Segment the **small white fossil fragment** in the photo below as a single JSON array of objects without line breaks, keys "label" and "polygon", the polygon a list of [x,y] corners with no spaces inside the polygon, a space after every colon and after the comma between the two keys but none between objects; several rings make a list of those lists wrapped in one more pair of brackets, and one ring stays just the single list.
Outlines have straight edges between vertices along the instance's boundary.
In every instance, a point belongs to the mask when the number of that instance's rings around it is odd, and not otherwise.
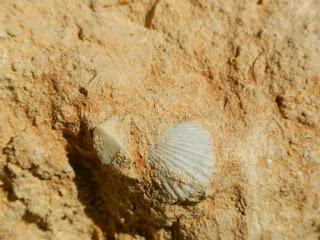
[{"label": "small white fossil fragment", "polygon": [[123,122],[119,121],[117,118],[113,117],[113,118],[107,120],[95,128],[93,136],[93,140],[95,149],[100,159],[104,164],[109,165],[117,166],[122,165],[128,166],[131,162],[131,158],[126,144],[126,136]]},{"label": "small white fossil fragment", "polygon": [[191,122],[184,123],[180,123],[166,129],[157,141],[155,145],[150,152],[150,163],[153,169],[155,177],[155,180],[164,194],[164,200],[171,202],[184,201],[197,202],[211,194],[210,181],[212,177],[214,168],[215,161],[213,152],[212,141],[209,133],[204,130],[196,124]]}]

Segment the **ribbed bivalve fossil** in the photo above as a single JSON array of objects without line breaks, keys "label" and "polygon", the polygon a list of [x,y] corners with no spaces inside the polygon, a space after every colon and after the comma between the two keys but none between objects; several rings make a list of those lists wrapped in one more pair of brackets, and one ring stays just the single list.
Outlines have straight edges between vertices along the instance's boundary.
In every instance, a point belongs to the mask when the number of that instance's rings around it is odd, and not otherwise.
[{"label": "ribbed bivalve fossil", "polygon": [[114,117],[105,121],[101,124],[96,127],[94,131],[93,138],[94,146],[99,157],[102,163],[106,165],[111,165],[117,168],[121,165],[129,166],[131,163],[131,159],[130,154],[127,147],[126,140],[126,129],[123,129],[127,126],[123,122],[118,120],[118,119]]},{"label": "ribbed bivalve fossil", "polygon": [[153,169],[154,176],[154,180],[162,192],[161,197],[164,201],[175,202],[197,202],[211,194],[210,181],[212,177],[214,168],[215,160],[213,152],[212,140],[209,133],[196,124],[191,122],[187,122],[174,125],[165,130],[160,136],[155,145],[150,151],[150,164]]}]

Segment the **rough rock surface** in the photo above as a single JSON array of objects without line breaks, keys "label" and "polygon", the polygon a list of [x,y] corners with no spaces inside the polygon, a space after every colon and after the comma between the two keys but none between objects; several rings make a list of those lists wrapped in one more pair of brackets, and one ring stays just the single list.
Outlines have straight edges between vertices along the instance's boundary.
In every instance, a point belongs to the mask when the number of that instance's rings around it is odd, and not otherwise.
[{"label": "rough rock surface", "polygon": [[[318,0],[249,1],[217,0],[90,0],[50,1],[2,0],[0,6],[0,239],[95,239],[164,239],[320,239],[320,4]],[[100,123],[112,116],[131,118],[132,123],[130,136],[138,170],[146,163],[149,141],[171,124],[188,120],[197,121],[207,128],[212,136],[217,160],[213,185],[214,193],[211,197],[196,204],[158,206],[139,184],[102,166],[92,148],[92,130]]]}]

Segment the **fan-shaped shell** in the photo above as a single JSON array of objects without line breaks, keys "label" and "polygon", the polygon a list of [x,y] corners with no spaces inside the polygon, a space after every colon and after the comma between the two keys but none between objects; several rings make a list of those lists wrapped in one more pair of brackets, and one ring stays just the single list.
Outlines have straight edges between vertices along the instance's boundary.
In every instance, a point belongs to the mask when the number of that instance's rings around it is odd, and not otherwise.
[{"label": "fan-shaped shell", "polygon": [[196,202],[209,195],[210,195],[210,180],[213,174],[214,163],[215,159],[213,154],[212,141],[209,133],[196,124],[187,122],[188,123],[180,123],[166,129],[157,141],[155,145],[150,152],[150,163],[154,171],[155,180],[164,194],[164,199],[171,201],[187,201]]}]

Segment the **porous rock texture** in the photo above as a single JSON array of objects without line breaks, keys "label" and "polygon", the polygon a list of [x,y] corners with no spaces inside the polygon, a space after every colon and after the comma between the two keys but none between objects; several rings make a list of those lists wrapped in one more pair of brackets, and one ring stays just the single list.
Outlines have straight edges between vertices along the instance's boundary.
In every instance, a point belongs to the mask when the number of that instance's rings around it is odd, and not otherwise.
[{"label": "porous rock texture", "polygon": [[[67,0],[2,0],[0,6],[0,240],[24,239],[84,239],[129,239],[261,239],[320,239],[320,2],[316,0],[285,0],[281,1],[259,0]],[[215,193],[197,204],[160,204],[149,195],[150,189],[141,187],[140,183],[101,164],[92,146],[92,131],[98,124],[113,116],[130,119],[132,123],[130,131],[131,147],[138,170],[146,164],[150,143],[170,124],[186,121],[196,121],[208,130],[212,136],[217,161],[212,185]]]}]

